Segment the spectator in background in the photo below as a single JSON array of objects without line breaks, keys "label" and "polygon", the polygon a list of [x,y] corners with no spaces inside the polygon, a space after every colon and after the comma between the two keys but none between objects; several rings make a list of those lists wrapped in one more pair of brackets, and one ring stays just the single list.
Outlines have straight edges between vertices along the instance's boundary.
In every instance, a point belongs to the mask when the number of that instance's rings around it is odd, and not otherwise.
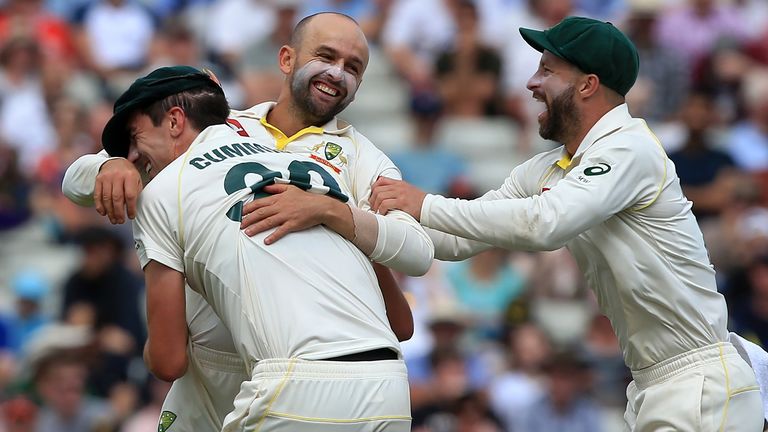
[{"label": "spectator in background", "polygon": [[161,415],[161,409],[165,398],[170,388],[171,383],[159,380],[150,375],[149,380],[149,399],[148,404],[126,420],[120,432],[149,432],[158,428],[158,420]]},{"label": "spectator in background", "polygon": [[[556,24],[567,16],[576,14],[572,0],[525,0],[521,8],[513,9],[506,19],[506,26],[507,32],[503,40],[503,45],[501,49],[505,111],[519,126],[520,131],[517,144],[523,153],[531,152],[533,146],[531,136],[535,134],[537,128],[536,119],[541,107],[531,97],[526,87],[531,71],[536,70],[539,64],[540,54],[529,46],[520,38],[517,28],[523,27],[543,30]],[[536,136],[535,140],[540,139]]]},{"label": "spectator in background", "polygon": [[590,368],[586,362],[578,358],[574,352],[567,351],[557,354],[547,362],[544,368],[548,379],[547,386],[547,393],[530,407],[525,414],[524,427],[520,429],[529,432],[600,432],[602,429],[600,421],[600,412],[597,406],[586,394],[590,379]]},{"label": "spectator in background", "polygon": [[713,147],[712,126],[718,124],[717,114],[712,98],[708,93],[694,90],[689,95],[681,112],[681,120],[686,130],[686,137],[680,150],[670,153],[669,157],[674,162],[677,174],[686,197],[694,203],[693,210],[700,224],[706,218],[718,215],[730,202],[736,184],[734,180],[735,172],[733,160],[728,154]]},{"label": "spectator in background", "polygon": [[110,79],[121,73],[130,72],[134,74],[146,65],[150,44],[155,32],[156,22],[149,10],[135,0],[100,0],[86,4],[74,17],[77,42],[80,55],[84,60],[87,67],[103,78]]},{"label": "spectator in background", "polygon": [[148,69],[153,70],[159,67],[178,65],[195,65],[200,66],[202,62],[202,49],[198,42],[198,38],[182,18],[169,18],[160,28],[154,41],[153,48],[150,52],[150,56]]},{"label": "spectator in background", "polygon": [[[394,4],[382,35],[382,41],[385,52],[398,73],[404,78],[410,88],[413,107],[423,107],[417,110],[435,112],[439,110],[439,101],[434,66],[440,53],[450,48],[456,40],[458,11],[461,0],[421,0],[419,1],[401,1]],[[480,20],[479,32],[486,37],[489,19],[482,7],[486,2],[478,4]]]},{"label": "spectator in background", "polygon": [[[22,172],[31,173],[35,170],[41,156],[54,148],[56,138],[47,107],[41,79],[41,56],[37,42],[29,37],[19,36],[6,41],[0,49],[0,106],[0,137],[17,151]],[[34,127],[30,127],[29,119],[34,119]]]},{"label": "spectator in background", "polygon": [[641,59],[639,72],[637,81],[627,96],[633,114],[645,118],[649,121],[661,122],[670,120],[678,111],[690,87],[691,72],[686,61],[674,52],[660,46],[657,41],[655,32],[659,17],[663,12],[665,4],[663,0],[628,0],[629,13],[625,23],[627,36],[634,42]]},{"label": "spectator in background", "polygon": [[296,0],[281,0],[275,8],[275,27],[268,37],[258,40],[248,45],[240,59],[238,69],[241,84],[244,94],[243,106],[252,106],[267,101],[277,100],[284,77],[278,66],[278,54],[281,47],[290,43],[290,38],[298,17],[308,15],[298,15],[297,13],[300,2]]},{"label": "spectator in background", "polygon": [[626,403],[626,388],[632,378],[630,371],[624,363],[621,348],[608,318],[602,314],[596,313],[590,322],[585,339],[579,351],[579,355],[592,366],[594,377],[595,400],[603,406],[615,408],[622,411]]},{"label": "spectator in background", "polygon": [[768,347],[768,255],[762,254],[755,258],[747,268],[745,273],[746,277],[744,281],[746,283],[743,295],[737,297],[732,308],[733,313],[730,314],[732,331],[764,347]]},{"label": "spectator in background", "polygon": [[487,398],[480,392],[471,392],[461,397],[456,403],[454,409],[456,421],[456,432],[501,432],[504,430],[500,421],[493,413],[488,406]]},{"label": "spectator in background", "polygon": [[0,430],[4,432],[35,432],[38,408],[31,400],[24,396],[17,396],[0,404]]},{"label": "spectator in background", "polygon": [[433,432],[456,431],[457,421],[454,408],[460,399],[470,391],[469,381],[463,356],[458,351],[449,349],[434,352],[429,359],[434,372],[428,386],[429,390],[424,394],[429,397],[425,400],[412,400],[412,428],[416,431]]},{"label": "spectator in background", "polygon": [[111,230],[99,227],[91,227],[82,231],[77,239],[83,250],[83,254],[80,266],[65,282],[62,310],[62,316],[67,317],[75,311],[90,310],[92,317],[92,328],[96,333],[101,356],[100,366],[91,370],[91,383],[97,395],[106,395],[114,384],[126,379],[130,359],[140,353],[145,339],[145,331],[139,307],[142,284],[138,277],[129,271],[123,263],[123,245],[121,239]]},{"label": "spectator in background", "polygon": [[442,148],[434,139],[435,130],[439,118],[436,114],[414,113],[416,124],[415,141],[409,149],[399,153],[392,154],[391,159],[400,170],[404,180],[420,186],[426,191],[433,193],[443,192],[450,195],[457,195],[456,192],[468,190],[469,184],[466,163],[457,155]]},{"label": "spectator in background", "polygon": [[87,366],[75,352],[65,351],[56,351],[39,360],[37,365],[34,379],[35,387],[42,401],[42,407],[39,413],[36,432],[76,432],[93,431],[107,427],[112,423],[112,413],[106,401],[89,397],[86,393],[85,385],[88,373]]},{"label": "spectator in background", "polygon": [[59,61],[72,60],[76,55],[76,51],[74,41],[67,23],[51,14],[45,8],[42,0],[6,0],[4,9],[0,13],[0,41],[5,42],[18,37],[26,37],[35,41],[40,47],[44,60]]},{"label": "spectator in background", "polygon": [[491,384],[488,390],[491,406],[494,412],[503,422],[507,431],[526,431],[523,425],[524,415],[536,400],[543,396],[544,390],[542,375],[542,369],[551,352],[551,346],[549,340],[542,330],[533,323],[529,322],[509,329],[505,341],[507,345],[507,370],[497,377]]},{"label": "spectator in background", "polygon": [[719,43],[724,39],[730,39],[742,44],[746,41],[748,33],[741,19],[737,9],[731,4],[713,0],[687,0],[686,4],[681,7],[671,9],[661,14],[658,24],[658,40],[662,47],[671,51],[685,60],[691,70]]},{"label": "spectator in background", "polygon": [[733,127],[729,140],[728,147],[731,156],[739,168],[751,173],[755,173],[768,170],[768,68],[756,68],[744,78],[741,95],[744,101],[746,112],[746,118]]},{"label": "spectator in background", "polygon": [[481,253],[465,261],[457,263],[449,268],[446,275],[455,293],[458,303],[462,305],[468,314],[477,337],[488,339],[498,339],[501,335],[503,315],[510,303],[522,295],[525,287],[525,279],[509,264],[509,252],[495,248]]},{"label": "spectator in background", "polygon": [[11,281],[11,286],[16,299],[16,306],[14,311],[2,319],[7,329],[7,348],[19,358],[26,342],[30,340],[32,335],[51,320],[42,313],[41,302],[49,290],[48,284],[40,273],[34,270],[26,270],[16,274]]},{"label": "spectator in background", "polygon": [[11,148],[0,141],[0,232],[9,230],[22,224],[28,220],[32,214],[30,206],[30,196],[32,185],[21,169],[18,162],[17,152],[15,148]]},{"label": "spectator in background", "polygon": [[259,0],[231,0],[217,2],[212,5],[207,16],[205,40],[208,48],[215,58],[215,62],[224,66],[227,73],[219,77],[225,79],[233,73],[247,47],[261,42],[267,39],[274,29],[276,22],[275,10],[269,3]]},{"label": "spectator in background", "polygon": [[501,69],[501,58],[494,49],[482,43],[479,26],[479,12],[474,2],[467,0],[459,0],[456,6],[456,26],[457,30],[452,48],[441,53],[437,59],[435,69],[436,86],[441,102],[442,114],[451,117],[480,117],[499,114],[500,108],[499,93]]}]

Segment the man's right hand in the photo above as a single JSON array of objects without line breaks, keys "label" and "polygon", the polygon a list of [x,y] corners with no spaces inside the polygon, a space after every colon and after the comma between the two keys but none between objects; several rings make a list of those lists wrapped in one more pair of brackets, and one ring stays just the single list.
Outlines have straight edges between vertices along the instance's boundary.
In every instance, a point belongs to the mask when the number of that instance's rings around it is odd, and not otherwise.
[{"label": "man's right hand", "polygon": [[126,221],[125,217],[132,219],[136,217],[137,198],[143,187],[141,177],[137,168],[129,160],[122,158],[107,160],[101,167],[96,179],[93,198],[96,210],[102,216],[107,216],[112,224],[121,224]]}]

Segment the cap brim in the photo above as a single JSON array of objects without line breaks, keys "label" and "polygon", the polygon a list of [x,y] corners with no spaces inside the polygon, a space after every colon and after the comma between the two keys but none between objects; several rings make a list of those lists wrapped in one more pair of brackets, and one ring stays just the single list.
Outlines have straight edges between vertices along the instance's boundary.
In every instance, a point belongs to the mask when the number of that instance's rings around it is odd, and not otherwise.
[{"label": "cap brim", "polygon": [[519,28],[519,31],[524,40],[532,47],[539,52],[547,51],[551,52],[561,58],[562,56],[554,45],[548,40],[544,31],[536,30],[525,28]]},{"label": "cap brim", "polygon": [[103,147],[111,157],[122,157],[124,158],[128,156],[130,141],[127,124],[131,110],[124,110],[114,114],[112,118],[108,121],[103,130],[101,139]]}]

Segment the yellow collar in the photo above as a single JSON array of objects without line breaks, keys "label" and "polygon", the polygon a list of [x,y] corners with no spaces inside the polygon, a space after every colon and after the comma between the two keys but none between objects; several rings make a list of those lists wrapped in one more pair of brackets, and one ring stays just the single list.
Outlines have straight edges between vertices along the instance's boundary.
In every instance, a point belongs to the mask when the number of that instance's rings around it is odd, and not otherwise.
[{"label": "yellow collar", "polygon": [[300,130],[290,137],[286,136],[282,131],[267,121],[266,116],[262,116],[259,120],[262,125],[272,134],[276,141],[276,146],[277,150],[283,151],[288,144],[306,134],[323,134],[325,129],[315,126],[310,126]]}]

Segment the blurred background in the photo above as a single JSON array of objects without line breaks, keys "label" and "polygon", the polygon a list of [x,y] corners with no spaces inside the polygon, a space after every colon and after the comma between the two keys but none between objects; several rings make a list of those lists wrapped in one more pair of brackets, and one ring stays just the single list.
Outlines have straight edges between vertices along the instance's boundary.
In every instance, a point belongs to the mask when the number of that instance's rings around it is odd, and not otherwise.
[{"label": "blurred background", "polygon": [[[537,66],[539,54],[524,43],[517,30],[520,26],[544,29],[573,14],[612,21],[633,39],[641,55],[640,77],[627,98],[632,114],[646,119],[668,151],[705,236],[711,258],[718,271],[718,288],[728,299],[731,329],[764,346],[768,343],[768,2],[762,0],[175,0],[0,0],[0,431],[79,432],[155,432],[161,405],[169,384],[152,379],[139,356],[146,336],[142,275],[131,247],[131,226],[111,226],[92,209],[78,208],[60,194],[63,171],[80,155],[100,151],[100,135],[115,99],[134,79],[161,65],[186,64],[215,70],[234,109],[276,98],[282,78],[276,63],[277,52],[300,17],[319,11],[339,11],[358,19],[371,44],[371,61],[356,100],[342,115],[392,158],[407,180],[430,192],[470,199],[498,186],[516,164],[554,145],[537,137],[536,107],[524,85]],[[485,432],[620,431],[629,376],[609,322],[597,312],[596,303],[568,252],[512,253],[494,249],[462,263],[435,262],[426,277],[399,279],[413,307],[417,333],[403,345],[412,384],[413,430],[423,432]]]}]

